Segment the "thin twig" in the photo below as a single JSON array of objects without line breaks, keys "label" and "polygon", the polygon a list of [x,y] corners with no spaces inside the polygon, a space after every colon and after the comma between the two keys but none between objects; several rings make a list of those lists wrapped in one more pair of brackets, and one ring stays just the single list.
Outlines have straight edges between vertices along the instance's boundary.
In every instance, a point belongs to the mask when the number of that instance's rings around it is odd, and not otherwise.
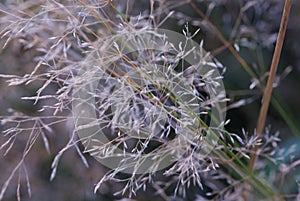
[{"label": "thin twig", "polygon": [[[255,135],[258,137],[261,137],[264,128],[268,110],[271,98],[273,87],[274,82],[282,48],[286,30],[289,16],[292,2],[292,0],[286,0],[285,3],[281,21],[280,27],[274,52],[270,69],[269,76],[265,90],[263,96],[262,105],[260,109],[259,117],[257,123]],[[257,150],[258,152],[258,147],[259,146],[255,145],[251,152],[250,161],[248,166],[251,173],[254,169],[256,160],[258,155]],[[251,187],[246,182],[245,186],[245,190],[243,195],[244,199],[245,200],[249,200]]]},{"label": "thin twig", "polygon": [[[271,97],[274,82],[278,65],[282,48],[286,30],[291,6],[292,2],[292,0],[286,0],[285,2],[284,9],[281,22],[278,36],[277,41],[274,52],[270,69],[269,76],[266,87],[264,92],[262,104],[259,115],[256,128],[256,136],[260,137],[263,131],[265,124],[268,109]],[[259,147],[255,146],[252,151],[251,157],[249,165],[249,169],[252,171],[254,167],[256,158],[257,157],[257,153],[256,153],[258,148]]]},{"label": "thin twig", "polygon": [[242,66],[247,73],[252,77],[257,79],[257,76],[250,67],[247,63],[239,54],[234,48],[230,42],[226,40],[226,39],[216,26],[212,23],[202,11],[203,10],[200,10],[194,2],[190,0],[188,0],[188,2],[195,11],[208,25],[213,31],[219,39],[224,45],[225,47],[229,49],[229,50],[234,56]]}]

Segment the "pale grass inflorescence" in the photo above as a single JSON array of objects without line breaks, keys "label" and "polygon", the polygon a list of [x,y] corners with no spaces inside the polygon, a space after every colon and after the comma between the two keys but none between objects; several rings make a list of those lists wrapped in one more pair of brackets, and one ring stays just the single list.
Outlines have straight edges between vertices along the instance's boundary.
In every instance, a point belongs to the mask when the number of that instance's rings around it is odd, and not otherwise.
[{"label": "pale grass inflorescence", "polygon": [[[170,43],[169,39],[175,36],[173,32],[166,33],[153,30],[148,21],[131,19],[134,24],[129,22],[123,30],[110,39],[100,44],[98,49],[89,56],[83,63],[83,70],[77,78],[77,86],[74,90],[75,103],[73,110],[75,117],[76,129],[86,148],[95,158],[112,169],[96,186],[96,191],[102,182],[114,179],[117,174],[121,172],[131,173],[126,188],[124,188],[123,193],[127,190],[132,193],[151,180],[154,174],[165,167],[165,175],[180,175],[180,186],[192,183],[197,184],[202,187],[200,173],[215,169],[218,165],[209,153],[217,141],[219,133],[223,132],[225,93],[221,81],[222,77],[218,73],[218,66],[212,60],[209,54],[204,51],[201,45],[189,49],[192,36],[187,29],[182,37],[175,34],[176,44]],[[188,57],[197,63],[191,65],[185,61]],[[139,174],[139,180],[135,176]]]},{"label": "pale grass inflorescence", "polygon": [[[264,183],[258,180],[245,169],[244,161],[247,161],[254,146],[259,145],[260,159],[257,164],[261,175],[265,178],[263,166],[271,162],[276,163],[284,158],[275,158],[287,153],[280,152],[275,156],[279,139],[277,133],[272,135],[269,126],[262,138],[250,136],[244,131],[242,136],[224,131],[224,126],[230,122],[225,120],[227,98],[222,81],[225,68],[207,52],[203,48],[203,42],[198,44],[192,40],[199,32],[190,32],[188,23],[180,34],[159,28],[171,16],[177,18],[180,14],[171,12],[158,22],[159,13],[181,5],[174,1],[158,1],[162,7],[155,6],[153,1],[149,1],[150,11],[134,16],[129,16],[130,0],[119,4],[109,1],[95,1],[91,0],[58,2],[54,0],[40,1],[27,1],[17,5],[12,3],[0,8],[1,36],[6,39],[3,45],[8,46],[12,43],[19,44],[21,50],[30,50],[35,66],[24,69],[24,75],[8,74],[1,74],[0,77],[7,79],[8,86],[20,86],[37,85],[33,95],[24,95],[22,99],[33,103],[35,110],[30,115],[10,108],[1,118],[5,142],[1,144],[0,150],[5,150],[4,156],[11,151],[18,138],[25,138],[26,144],[21,159],[8,176],[1,189],[0,200],[2,199],[17,172],[24,174],[28,194],[31,195],[30,181],[25,163],[32,148],[41,137],[47,153],[51,152],[51,145],[47,136],[51,132],[53,136],[57,125],[67,127],[69,134],[67,144],[57,153],[52,162],[50,180],[55,179],[61,158],[68,149],[75,148],[84,165],[89,167],[86,152],[110,169],[94,187],[95,194],[107,182],[119,182],[123,184],[122,190],[114,193],[134,197],[139,190],[144,190],[151,185],[164,200],[170,200],[178,195],[185,197],[189,187],[204,190],[197,196],[196,200],[234,200],[241,199],[243,189],[240,184],[250,179],[254,188],[266,197],[277,195],[270,186],[266,185],[266,189],[261,188]],[[297,161],[290,165],[282,166],[280,173],[284,177],[288,169],[298,165]],[[165,194],[167,189],[172,189],[172,197]],[[270,183],[277,182],[274,176],[269,178]],[[19,186],[16,197],[21,200]]]}]

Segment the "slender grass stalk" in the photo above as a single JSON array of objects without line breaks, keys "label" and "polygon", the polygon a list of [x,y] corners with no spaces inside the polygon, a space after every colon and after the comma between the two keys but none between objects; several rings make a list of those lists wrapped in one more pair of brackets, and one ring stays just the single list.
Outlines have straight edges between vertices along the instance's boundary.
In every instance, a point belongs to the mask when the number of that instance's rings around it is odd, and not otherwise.
[{"label": "slender grass stalk", "polygon": [[[279,32],[275,49],[270,69],[269,75],[269,79],[268,79],[266,88],[264,92],[262,104],[259,115],[256,128],[256,136],[261,137],[265,124],[268,109],[271,98],[273,87],[274,82],[278,65],[282,48],[286,30],[289,16],[292,2],[292,0],[286,0],[285,3],[281,22]],[[255,146],[252,151],[249,167],[250,170],[253,171],[255,163],[257,156],[257,152],[258,146]]]},{"label": "slender grass stalk", "polygon": [[[270,69],[269,76],[263,97],[262,105],[260,109],[259,117],[257,123],[255,135],[258,137],[261,137],[263,132],[264,127],[271,98],[273,87],[274,82],[279,61],[282,48],[286,30],[289,16],[292,3],[292,0],[286,0],[285,3],[283,12],[279,31],[277,41],[274,52]],[[258,152],[258,145],[254,146],[251,152],[249,164],[248,166],[250,171],[253,172],[255,165],[256,160],[258,155],[257,150]],[[249,190],[252,188],[246,183],[245,185],[245,189],[243,197],[244,197],[244,200],[249,200],[250,198]]]},{"label": "slender grass stalk", "polygon": [[206,16],[197,6],[193,1],[189,1],[189,3],[199,16],[205,20],[209,26],[214,32],[221,42],[224,44],[225,48],[228,48],[229,50],[242,66],[247,73],[252,77],[256,79],[257,79],[257,76],[250,67],[247,63],[239,54],[234,48],[231,43],[227,40],[226,39],[216,26],[209,20]]},{"label": "slender grass stalk", "polygon": [[288,112],[288,106],[282,102],[279,98],[280,97],[274,97],[274,95],[271,99],[271,103],[272,105],[281,116],[288,126],[294,135],[295,136],[299,138],[300,138],[300,131],[297,127],[294,120],[293,120]]}]

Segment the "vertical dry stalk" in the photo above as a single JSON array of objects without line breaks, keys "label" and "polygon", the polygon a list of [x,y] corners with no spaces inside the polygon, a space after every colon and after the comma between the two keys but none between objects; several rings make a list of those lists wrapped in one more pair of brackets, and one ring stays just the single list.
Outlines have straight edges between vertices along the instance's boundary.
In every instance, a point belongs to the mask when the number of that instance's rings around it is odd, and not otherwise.
[{"label": "vertical dry stalk", "polygon": [[[268,109],[271,97],[273,86],[274,81],[279,61],[282,48],[286,30],[290,11],[292,2],[292,0],[286,0],[285,3],[282,18],[278,35],[277,41],[274,52],[270,69],[269,76],[266,87],[264,92],[262,104],[259,115],[256,128],[256,134],[259,138],[260,137],[263,131],[265,124]],[[252,172],[254,167],[257,156],[257,151],[258,147],[256,145],[251,152],[251,157],[249,165],[249,168]]]},{"label": "vertical dry stalk", "polygon": [[[264,128],[268,109],[270,101],[273,88],[273,85],[276,74],[277,69],[283,44],[289,16],[292,2],[292,0],[286,0],[285,3],[283,12],[279,31],[275,48],[274,52],[270,69],[269,76],[265,90],[263,96],[262,106],[261,106],[258,120],[257,123],[255,136],[259,137],[261,136]],[[256,145],[251,151],[250,161],[248,166],[250,171],[252,172],[254,168],[257,156],[258,156],[258,146]],[[244,189],[245,188],[244,194],[243,196],[245,201],[250,199],[249,198],[250,195],[249,192],[251,188],[246,182]]]}]

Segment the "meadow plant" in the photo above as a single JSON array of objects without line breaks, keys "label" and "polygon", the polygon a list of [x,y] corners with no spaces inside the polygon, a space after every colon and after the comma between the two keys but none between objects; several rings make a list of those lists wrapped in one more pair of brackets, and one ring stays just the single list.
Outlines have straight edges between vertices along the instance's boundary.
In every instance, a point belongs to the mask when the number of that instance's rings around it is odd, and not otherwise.
[{"label": "meadow plant", "polygon": [[[228,103],[229,109],[243,106],[248,101],[242,100],[229,103],[223,83],[224,74],[226,69],[212,54],[204,50],[204,41],[198,42],[194,40],[202,29],[215,33],[233,54],[251,76],[252,82],[251,89],[262,87],[264,78],[258,77],[238,53],[239,47],[253,48],[256,40],[263,40],[263,45],[269,47],[277,38],[263,33],[268,40],[262,39],[259,34],[246,35],[254,28],[240,25],[244,12],[251,8],[262,9],[269,5],[263,1],[255,1],[243,2],[239,21],[233,29],[240,34],[231,33],[236,40],[233,45],[229,43],[207,17],[214,8],[227,4],[222,1],[176,1],[172,0],[126,1],[87,0],[73,1],[29,1],[15,3],[9,1],[0,5],[0,17],[3,48],[14,49],[23,57],[29,58],[31,63],[18,72],[4,69],[0,76],[7,84],[2,88],[6,89],[16,86],[16,90],[22,94],[21,100],[33,103],[29,110],[10,108],[1,115],[1,140],[0,148],[4,156],[12,152],[20,154],[20,159],[5,177],[0,193],[0,200],[5,200],[5,195],[17,175],[17,199],[22,201],[21,184],[25,185],[29,196],[31,196],[31,184],[27,166],[30,165],[30,155],[34,145],[43,143],[48,154],[52,153],[50,137],[69,139],[65,145],[59,144],[51,165],[50,181],[56,179],[61,159],[67,150],[74,149],[86,167],[90,167],[89,160],[96,160],[109,169],[94,186],[94,193],[101,191],[101,187],[109,182],[120,183],[123,187],[114,193],[114,196],[135,198],[138,193],[152,188],[161,200],[295,200],[299,200],[295,186],[282,190],[287,174],[299,165],[299,159],[292,157],[298,146],[291,146],[288,150],[279,148],[280,134],[268,126],[258,133],[249,134],[241,128],[239,134],[227,131],[224,127],[231,122],[225,118]],[[174,19],[185,26],[178,32],[162,28],[165,23]],[[180,8],[189,4],[201,18],[188,16]],[[208,5],[206,14],[202,13],[196,3]],[[191,25],[202,28],[194,31],[189,30]],[[282,8],[282,4],[272,1],[278,8]],[[254,156],[253,167],[247,167]],[[139,6],[147,9],[137,12]],[[29,94],[24,94],[24,88],[29,90]],[[267,31],[263,28],[254,30]]]}]

